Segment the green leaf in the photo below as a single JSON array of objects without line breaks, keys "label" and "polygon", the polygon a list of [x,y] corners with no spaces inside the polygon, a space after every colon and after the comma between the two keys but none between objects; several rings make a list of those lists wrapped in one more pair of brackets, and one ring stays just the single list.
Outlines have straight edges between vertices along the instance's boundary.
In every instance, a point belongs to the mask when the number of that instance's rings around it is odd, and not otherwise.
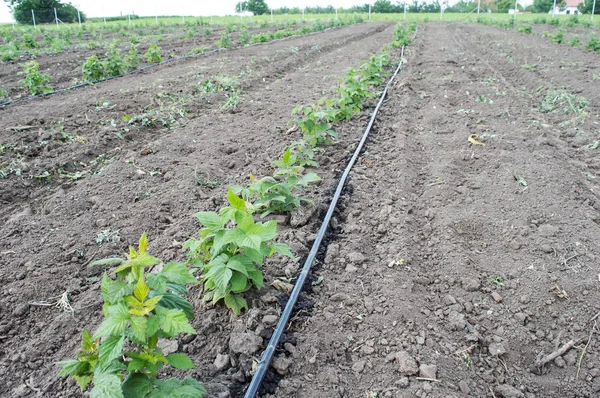
[{"label": "green leaf", "polygon": [[100,344],[99,349],[99,365],[100,369],[104,369],[104,367],[114,360],[122,356],[123,352],[124,340],[124,335],[118,336],[119,335],[114,335],[107,338]]},{"label": "green leaf", "polygon": [[107,273],[104,273],[102,282],[101,287],[102,299],[107,303],[111,305],[117,302],[121,298],[132,293],[134,287],[122,281],[113,280],[108,277]]},{"label": "green leaf", "polygon": [[245,291],[247,287],[249,277],[239,272],[233,272],[233,274],[231,280],[231,291],[235,293],[237,293]]},{"label": "green leaf", "polygon": [[146,251],[148,244],[148,239],[145,231],[140,238],[139,243],[139,253],[140,255],[146,252]]},{"label": "green leaf", "polygon": [[237,317],[240,314],[242,309],[248,310],[248,306],[246,300],[242,296],[238,294],[234,294],[230,293],[225,296],[224,301],[227,307],[231,309]]},{"label": "green leaf", "polygon": [[157,316],[153,316],[147,319],[147,328],[146,333],[148,337],[156,335],[158,331],[160,323],[160,318]]},{"label": "green leaf", "polygon": [[253,269],[255,270],[249,270],[250,279],[257,289],[261,289],[264,285],[263,275],[261,271],[259,269],[255,268]]},{"label": "green leaf", "polygon": [[151,297],[154,294],[162,294],[166,292],[168,280],[164,275],[160,274],[149,273],[146,277],[147,277],[147,282],[149,286],[153,290],[150,294]]},{"label": "green leaf", "polygon": [[100,325],[94,334],[93,338],[113,336],[114,335],[121,335],[127,326],[131,316],[128,308],[126,304],[121,302],[107,307],[107,317]]},{"label": "green leaf", "polygon": [[211,279],[214,283],[216,288],[223,291],[226,291],[228,285],[233,273],[230,269],[223,267],[214,267],[209,270],[205,278]]},{"label": "green leaf", "polygon": [[143,374],[139,373],[132,373],[123,383],[121,387],[123,394],[125,398],[142,398],[147,396],[152,390],[152,382],[150,378]]},{"label": "green leaf", "polygon": [[218,213],[212,212],[197,212],[196,216],[201,224],[210,230],[216,232],[224,228],[224,223],[221,217]]},{"label": "green leaf", "polygon": [[272,246],[276,252],[284,256],[286,256],[292,259],[296,259],[291,249],[287,244],[279,243],[274,243]]},{"label": "green leaf", "polygon": [[125,398],[122,392],[121,387],[121,381],[117,375],[113,374],[102,373],[94,374],[94,386],[90,393],[90,398]]},{"label": "green leaf", "polygon": [[180,369],[190,369],[194,368],[194,365],[190,358],[185,354],[181,353],[170,353],[166,358],[168,363],[175,368]]},{"label": "green leaf", "polygon": [[232,189],[229,189],[227,195],[228,202],[229,202],[232,207],[239,210],[244,211],[246,210],[246,205],[245,201],[234,193]]},{"label": "green leaf", "polygon": [[175,294],[169,293],[165,293],[162,298],[158,305],[164,308],[171,309],[179,309],[183,311],[189,321],[194,318],[194,311],[192,305],[182,297]]},{"label": "green leaf", "polygon": [[83,328],[82,333],[82,338],[81,351],[88,353],[93,351],[95,349],[95,345],[91,335],[90,332]]},{"label": "green leaf", "polygon": [[177,262],[168,262],[164,267],[161,273],[163,275],[171,282],[176,284],[185,286],[187,284],[197,284],[198,280],[193,276],[191,272],[185,264]]},{"label": "green leaf", "polygon": [[249,277],[247,269],[247,265],[252,265],[251,261],[248,257],[241,255],[237,255],[230,258],[227,264],[227,268],[232,270],[237,271],[243,274],[247,277]]},{"label": "green leaf", "polygon": [[85,374],[90,371],[90,365],[88,362],[84,362],[77,360],[67,360],[63,361],[60,361],[55,364],[61,368],[58,376],[81,376]]},{"label": "green leaf", "polygon": [[141,316],[135,316],[131,315],[131,330],[135,338],[140,343],[145,343],[147,336],[147,330],[148,318]]},{"label": "green leaf", "polygon": [[247,235],[255,235],[259,237],[261,241],[268,241],[273,239],[277,237],[277,222],[274,220],[263,223],[258,223],[253,226],[249,229],[245,231]]},{"label": "green leaf", "polygon": [[297,181],[297,185],[305,186],[312,182],[321,181],[321,178],[315,173],[309,173],[305,175],[301,178],[301,179]]},{"label": "green leaf", "polygon": [[133,295],[141,302],[145,301],[150,291],[150,289],[144,279],[143,274],[139,279],[134,288]]},{"label": "green leaf", "polygon": [[159,328],[169,336],[174,336],[180,333],[196,334],[197,332],[193,329],[183,311],[178,309],[164,309],[157,306],[156,311],[160,318],[159,324]]},{"label": "green leaf", "polygon": [[113,265],[117,265],[123,263],[124,259],[122,258],[105,258],[107,259],[103,259],[95,261],[89,264],[89,267],[100,266],[104,266],[109,265],[107,266]]}]

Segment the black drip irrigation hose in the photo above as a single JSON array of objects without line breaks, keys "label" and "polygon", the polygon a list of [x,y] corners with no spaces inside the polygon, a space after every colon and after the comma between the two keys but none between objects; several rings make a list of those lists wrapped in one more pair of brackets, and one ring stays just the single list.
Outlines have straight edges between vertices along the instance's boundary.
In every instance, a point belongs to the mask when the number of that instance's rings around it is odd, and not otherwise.
[{"label": "black drip irrigation hose", "polygon": [[[189,59],[208,55],[226,50],[226,48],[218,48],[206,52],[173,58],[168,59],[158,63],[153,64],[130,71],[123,74],[91,82],[85,82],[61,89],[38,95],[16,98],[0,104],[0,109],[2,109],[9,105],[38,98],[50,96],[59,93],[115,79],[131,75],[169,63],[176,61],[183,61]],[[317,32],[312,32],[299,35],[294,35],[278,39],[271,40],[267,42],[256,43],[234,48],[236,50],[260,45],[264,45],[276,42],[287,40],[294,38],[308,36],[323,33],[335,28],[327,28]]]},{"label": "black drip irrigation hose", "polygon": [[401,59],[394,73],[389,80],[375,108],[368,124],[361,139],[356,148],[352,157],[348,163],[339,181],[335,192],[317,235],[300,273],[296,283],[277,325],[265,350],[252,379],[243,398],[254,398],[260,386],[264,376],[272,359],[273,355],[285,328],[297,299],[314,261],[322,241],[326,233],[332,216],[342,192],[349,174],[362,150],[372,128],[380,108],[387,94],[390,85],[400,70],[403,63],[404,50],[404,45],[401,50]]}]

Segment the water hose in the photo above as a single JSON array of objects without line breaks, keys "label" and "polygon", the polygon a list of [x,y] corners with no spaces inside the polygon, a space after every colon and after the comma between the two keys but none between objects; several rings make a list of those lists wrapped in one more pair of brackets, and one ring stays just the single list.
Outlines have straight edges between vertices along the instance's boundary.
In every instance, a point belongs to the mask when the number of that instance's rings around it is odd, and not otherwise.
[{"label": "water hose", "polygon": [[380,108],[387,94],[390,85],[400,70],[403,63],[404,45],[401,50],[401,59],[394,73],[389,80],[384,89],[361,139],[357,146],[340,179],[326,214],[313,244],[286,305],[260,361],[251,381],[243,398],[254,398],[260,386],[281,337],[310,270],[322,241],[326,233],[332,216],[342,192],[349,174],[359,156],[372,128]]}]

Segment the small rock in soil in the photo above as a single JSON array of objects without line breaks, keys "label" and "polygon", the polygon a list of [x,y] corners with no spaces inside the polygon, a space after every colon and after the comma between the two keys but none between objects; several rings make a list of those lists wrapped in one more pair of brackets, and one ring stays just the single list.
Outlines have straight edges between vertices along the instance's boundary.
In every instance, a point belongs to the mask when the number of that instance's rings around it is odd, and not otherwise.
[{"label": "small rock in soil", "polygon": [[552,247],[551,246],[547,244],[544,244],[540,246],[540,249],[545,253],[552,253],[553,251]]},{"label": "small rock in soil", "polygon": [[467,382],[465,380],[461,380],[458,384],[458,386],[461,391],[464,395],[469,395],[470,393],[470,389]]},{"label": "small rock in soil", "polygon": [[286,375],[288,373],[290,365],[292,364],[293,360],[282,355],[275,358],[272,363],[271,366],[276,370],[278,374],[282,375]]},{"label": "small rock in soil", "polygon": [[527,320],[527,315],[524,313],[516,313],[514,316],[515,318],[520,324],[525,325]]},{"label": "small rock in soil", "polygon": [[424,378],[435,379],[436,379],[437,371],[437,367],[438,366],[434,365],[421,364],[419,368],[419,376]]},{"label": "small rock in soil", "polygon": [[347,294],[343,293],[335,293],[337,294],[333,294],[330,298],[331,301],[335,302],[339,302],[348,300],[351,297]]},{"label": "small rock in soil", "polygon": [[563,358],[568,366],[573,366],[575,365],[577,361],[577,357],[576,353],[572,351],[564,355]]},{"label": "small rock in soil", "polygon": [[404,388],[408,387],[410,382],[408,377],[401,377],[395,384],[402,388]]},{"label": "small rock in soil", "polygon": [[234,353],[250,355],[258,351],[263,343],[263,339],[253,333],[232,333],[230,338],[229,345],[230,350]]},{"label": "small rock in soil", "polygon": [[358,361],[352,366],[352,370],[357,373],[361,373],[364,370],[366,362],[364,361]]},{"label": "small rock in soil", "polygon": [[354,266],[350,264],[348,264],[345,269],[346,272],[353,272],[357,271],[357,267]]},{"label": "small rock in soil", "polygon": [[561,357],[557,357],[554,361],[555,365],[560,368],[564,368],[566,365],[566,364],[565,360]]},{"label": "small rock in soil", "polygon": [[452,296],[450,295],[448,295],[444,297],[444,304],[448,306],[452,305],[457,303],[456,299]]},{"label": "small rock in soil", "polygon": [[503,298],[502,297],[500,294],[494,291],[491,294],[492,298],[498,303],[502,302]]},{"label": "small rock in soil", "polygon": [[502,343],[491,343],[488,347],[488,349],[491,355],[495,356],[499,356],[503,355],[507,353],[507,351]]},{"label": "small rock in soil", "polygon": [[448,315],[447,321],[449,326],[451,330],[460,330],[464,329],[466,325],[465,316],[461,314],[456,311],[451,311]]},{"label": "small rock in soil", "polygon": [[218,354],[213,364],[214,364],[215,368],[219,371],[226,369],[230,364],[230,356],[225,354],[226,355]]},{"label": "small rock in soil", "polygon": [[494,391],[497,396],[504,398],[523,398],[524,394],[513,386],[507,384],[503,384],[498,386],[497,386]]},{"label": "small rock in soil", "polygon": [[366,259],[364,255],[358,252],[353,252],[348,255],[348,260],[353,263],[357,264],[361,264],[366,261]]},{"label": "small rock in soil", "polygon": [[262,323],[268,326],[272,326],[278,323],[278,317],[275,315],[265,315],[262,319]]},{"label": "small rock in soil", "polygon": [[398,368],[400,372],[404,375],[415,375],[419,372],[419,368],[416,361],[408,352],[404,351],[400,351],[395,354],[395,358],[398,363]]},{"label": "small rock in soil", "polygon": [[12,313],[12,314],[16,316],[20,316],[25,315],[28,311],[28,306],[25,304],[20,304],[16,306]]},{"label": "small rock in soil", "polygon": [[478,280],[471,278],[463,278],[461,281],[463,288],[467,291],[475,291],[479,290],[480,286],[480,282]]},{"label": "small rock in soil", "polygon": [[167,339],[162,339],[162,338],[158,340],[157,346],[162,349],[163,353],[165,356],[178,351],[179,346],[177,340]]}]

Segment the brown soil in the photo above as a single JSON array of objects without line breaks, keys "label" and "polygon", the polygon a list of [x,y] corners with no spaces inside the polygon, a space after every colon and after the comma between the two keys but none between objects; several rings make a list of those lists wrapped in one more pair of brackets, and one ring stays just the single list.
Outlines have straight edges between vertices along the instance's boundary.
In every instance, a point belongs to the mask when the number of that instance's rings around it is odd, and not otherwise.
[{"label": "brown soil", "polygon": [[[104,58],[107,51],[103,46],[107,46],[117,40],[119,49],[124,56],[128,53],[130,46],[129,39],[116,34],[108,33],[103,42],[96,42],[97,48],[88,50],[86,41],[71,44],[69,49],[59,54],[53,54],[49,48],[36,50],[41,53],[35,57],[35,61],[39,63],[41,71],[50,75],[51,79],[49,85],[55,90],[69,87],[82,82],[82,66],[88,57],[96,55],[100,58]],[[192,28],[176,27],[164,28],[166,34],[159,34],[160,29],[155,29],[154,36],[147,32],[145,36],[139,37],[138,51],[140,63],[139,68],[149,65],[144,55],[150,44],[157,44],[161,49],[163,59],[167,59],[189,55],[191,51],[201,48],[217,49],[216,43],[225,29],[224,27],[202,26]],[[32,59],[31,54],[25,53],[13,61],[9,62],[0,61],[0,89],[7,90],[9,99],[30,95],[18,85],[23,76],[18,73],[22,71],[22,64]],[[250,37],[261,32],[281,30],[286,27],[278,27],[260,28],[256,26],[248,29]],[[239,30],[230,33],[231,46],[238,46],[240,35]],[[206,36],[204,32],[205,27],[211,29],[212,35]],[[290,29],[295,30],[301,26],[292,25]],[[187,36],[188,31],[195,33],[192,37]]]},{"label": "brown soil", "polygon": [[[178,243],[195,233],[198,226],[192,215],[199,210],[214,210],[222,205],[228,185],[246,183],[250,173],[260,176],[270,172],[270,161],[278,157],[283,146],[297,138],[298,133],[288,132],[291,111],[297,104],[310,104],[331,90],[348,67],[357,66],[391,40],[394,27],[392,23],[373,23],[333,29],[323,33],[215,54],[201,58],[168,64],[145,73],[5,107],[0,113],[2,119],[0,165],[5,177],[0,192],[0,279],[3,293],[0,297],[0,374],[4,375],[0,396],[12,397],[23,396],[65,397],[80,394],[72,380],[57,377],[56,361],[73,357],[78,347],[81,328],[94,329],[100,321],[99,280],[104,270],[87,266],[92,260],[121,254],[146,230],[150,238],[150,251],[165,261],[184,258]],[[205,383],[212,396],[237,396],[248,380],[256,354],[248,355],[229,350],[230,336],[259,324],[264,315],[277,314],[282,294],[270,286],[251,298],[249,314],[236,318],[222,306],[213,307],[202,303],[199,288],[191,292],[198,317],[192,322],[199,335],[181,338],[177,348],[189,354],[198,367],[190,374]],[[339,169],[361,132],[364,117],[338,127],[340,142],[329,148],[319,171],[324,183],[306,193],[316,201],[312,211],[295,214],[289,225],[281,227],[281,240],[290,243],[297,255],[303,257],[312,241],[313,224]],[[200,93],[197,88],[205,79],[217,79],[238,82],[242,100],[234,111],[223,110],[226,92]],[[276,259],[265,266],[266,283],[296,272],[299,264]],[[75,316],[55,308],[32,305],[36,300],[53,300],[67,290]],[[154,126],[131,125],[122,120],[124,115],[134,116],[146,112],[157,121]],[[120,241],[98,245],[95,238],[102,230],[119,232]],[[231,363],[218,371],[213,364],[217,354],[231,354]],[[272,330],[265,327],[258,333],[267,339]]]},{"label": "brown soil", "polygon": [[[400,79],[394,84],[360,164],[354,169],[326,254],[315,270],[323,283],[309,286],[314,304],[310,318],[300,310],[289,331],[296,344],[280,351],[276,361],[279,372],[285,375],[273,397],[597,397],[600,390],[599,331],[590,320],[600,309],[599,257],[600,219],[598,140],[599,90],[592,78],[599,55],[549,43],[545,39],[473,24],[423,24]],[[587,98],[590,104],[581,114],[540,113],[540,104],[548,89],[565,88]],[[540,354],[552,353],[572,339],[576,346],[541,369],[533,366]],[[528,71],[519,66],[535,58],[538,69]],[[467,138],[474,133],[485,145],[470,145]],[[280,365],[292,358],[289,368]]]}]

